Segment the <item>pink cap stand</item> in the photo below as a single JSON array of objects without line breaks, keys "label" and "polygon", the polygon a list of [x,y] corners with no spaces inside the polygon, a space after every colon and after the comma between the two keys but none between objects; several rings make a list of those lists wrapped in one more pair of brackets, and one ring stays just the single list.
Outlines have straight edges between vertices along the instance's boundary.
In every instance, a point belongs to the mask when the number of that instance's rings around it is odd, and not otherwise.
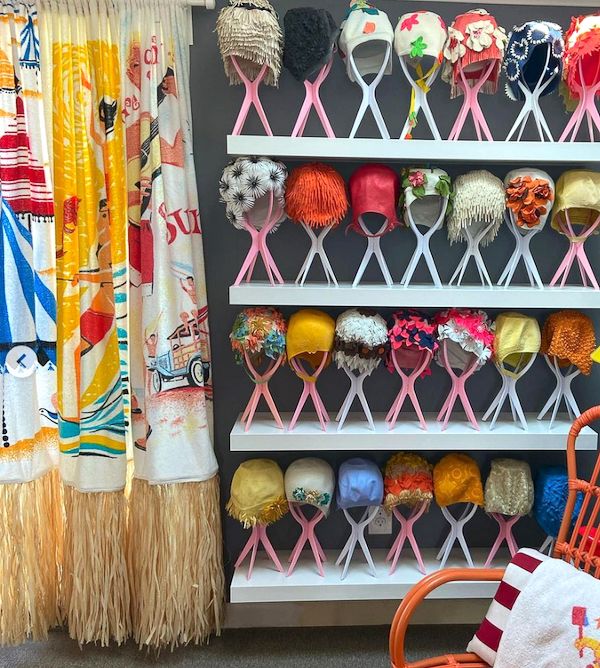
[{"label": "pink cap stand", "polygon": [[474,564],[468,546],[464,537],[464,527],[474,516],[477,510],[478,506],[472,503],[467,503],[463,512],[458,519],[453,516],[447,507],[441,507],[442,513],[450,525],[451,529],[445,541],[436,558],[437,560],[441,560],[439,568],[443,569],[453,547],[457,540],[467,561],[468,566],[473,568]]},{"label": "pink cap stand", "polygon": [[263,107],[259,97],[258,89],[266,74],[267,70],[267,64],[263,65],[258,75],[254,80],[250,80],[244,73],[240,67],[235,56],[229,56],[237,73],[245,87],[245,96],[241,106],[240,111],[233,130],[232,135],[236,136],[241,134],[244,125],[251,107],[254,106],[265,131],[268,136],[273,136],[272,132]]},{"label": "pink cap stand", "polygon": [[478,96],[481,89],[492,74],[496,65],[495,61],[491,61],[487,68],[483,73],[480,78],[471,85],[461,65],[459,64],[460,81],[458,81],[458,86],[462,89],[464,96],[463,104],[458,115],[448,138],[450,140],[458,140],[470,111],[472,116],[478,140],[482,141],[482,132],[488,141],[494,141],[478,101]]},{"label": "pink cap stand", "polygon": [[581,414],[571,388],[572,381],[582,372],[573,365],[569,366],[564,373],[557,361],[556,358],[544,355],[546,362],[556,379],[556,386],[543,408],[537,417],[538,420],[542,420],[549,410],[553,407],[549,428],[552,429],[558,410],[563,400],[564,400],[570,420],[573,420]]},{"label": "pink cap stand", "polygon": [[363,388],[363,384],[366,377],[370,375],[371,371],[367,371],[357,374],[346,366],[342,366],[342,368],[350,380],[351,384],[350,388],[342,405],[336,417],[338,424],[337,431],[341,431],[342,428],[354,400],[357,396],[362,407],[370,429],[374,431],[375,428],[372,416]]},{"label": "pink cap stand", "polygon": [[515,524],[521,519],[522,515],[508,516],[498,513],[489,514],[495,519],[499,526],[499,533],[492,547],[483,568],[488,568],[491,564],[500,547],[505,540],[510,550],[511,557],[514,557],[519,548],[513,535],[512,530]]},{"label": "pink cap stand", "polygon": [[500,277],[497,284],[508,288],[510,285],[518,264],[522,260],[526,270],[531,287],[545,288],[530,249],[530,244],[533,237],[543,229],[543,225],[538,225],[532,228],[522,228],[517,225],[515,219],[514,212],[510,211],[510,213],[505,212],[505,217],[509,229],[515,238],[516,242],[515,249]]},{"label": "pink cap stand", "polygon": [[547,53],[545,65],[542,70],[541,76],[533,90],[524,85],[521,80],[517,80],[517,84],[525,98],[520,112],[505,141],[509,141],[518,129],[518,134],[517,141],[520,141],[530,115],[533,116],[540,139],[542,142],[546,141],[546,135],[549,142],[553,142],[554,140],[540,106],[539,99],[543,93],[559,74],[559,69],[557,68],[553,76],[549,78],[546,82],[542,83],[549,63],[552,49],[552,44],[546,44]]},{"label": "pink cap stand", "polygon": [[355,80],[359,85],[362,91],[363,97],[351,132],[348,138],[354,138],[360,126],[368,108],[370,108],[378,128],[383,139],[390,139],[390,135],[376,98],[376,88],[382,80],[389,62],[392,56],[392,46],[389,42],[386,46],[386,52],[380,70],[370,84],[367,84],[357,68],[352,51],[347,55],[352,69]]},{"label": "pink cap stand", "polygon": [[372,256],[376,258],[385,281],[388,286],[393,286],[393,280],[381,248],[381,238],[388,228],[388,220],[386,219],[378,232],[373,235],[364,223],[361,216],[358,216],[358,223],[365,234],[367,239],[367,247],[356,275],[353,282],[352,287],[356,287],[359,284]]},{"label": "pink cap stand", "polygon": [[373,577],[377,577],[377,572],[364,535],[365,530],[375,517],[379,511],[379,506],[373,506],[365,509],[359,521],[355,521],[350,512],[346,509],[342,510],[351,528],[351,533],[336,562],[336,566],[339,566],[345,558],[345,562],[340,579],[344,580],[346,576],[351,560],[357,544],[359,544],[369,567],[370,572]]},{"label": "pink cap stand", "polygon": [[424,418],[417,395],[415,391],[415,382],[428,367],[431,363],[432,355],[431,351],[423,350],[414,367],[409,374],[405,374],[398,360],[397,354],[398,350],[391,350],[390,355],[396,371],[401,378],[402,386],[386,417],[386,421],[390,430],[394,429],[399,414],[407,397],[409,398],[417,415],[420,425],[423,430],[427,431],[427,424]]},{"label": "pink cap stand", "polygon": [[270,199],[268,213],[264,224],[260,230],[258,230],[248,222],[246,215],[244,218],[244,227],[251,237],[251,246],[239,272],[234,285],[238,286],[245,277],[246,282],[250,282],[255,266],[259,254],[263,262],[270,282],[274,286],[275,280],[279,283],[284,283],[283,279],[275,262],[267,246],[266,240],[269,233],[280,220],[282,211],[278,204],[274,212],[274,199],[273,192],[270,190],[269,195]]},{"label": "pink cap stand", "polygon": [[283,568],[277,555],[267,535],[266,526],[262,525],[257,525],[252,528],[250,537],[235,563],[235,569],[239,568],[250,551],[252,551],[247,576],[248,581],[251,577],[259,544],[262,544],[267,554],[272,561],[279,572],[283,573]]},{"label": "pink cap stand", "polygon": [[290,365],[298,377],[303,380],[303,390],[289,426],[289,431],[293,430],[300,414],[309,396],[311,397],[315,410],[323,431],[326,431],[326,424],[330,419],[322,400],[317,390],[316,385],[319,376],[325,367],[326,363],[329,358],[330,353],[325,353],[319,366],[314,372],[312,376],[307,374],[298,360],[293,358],[288,361]]},{"label": "pink cap stand", "polygon": [[565,210],[566,225],[562,222],[559,223],[562,231],[569,241],[569,248],[562,262],[551,281],[549,286],[553,287],[560,279],[560,288],[564,287],[575,260],[577,261],[583,284],[586,288],[589,284],[596,290],[600,290],[600,287],[586,254],[584,246],[585,242],[600,224],[600,215],[596,218],[595,222],[591,225],[580,235],[576,234],[571,223],[568,210]]},{"label": "pink cap stand", "polygon": [[427,123],[432,133],[434,139],[438,140],[442,139],[429,105],[427,97],[427,93],[435,81],[442,68],[438,66],[423,83],[423,88],[413,79],[406,63],[406,56],[401,56],[399,60],[403,72],[413,91],[414,101],[413,117],[411,119],[410,110],[399,139],[406,139],[416,124],[418,115],[422,108]]},{"label": "pink cap stand", "polygon": [[248,373],[255,384],[253,392],[241,418],[241,422],[245,424],[245,432],[249,430],[259,402],[263,396],[277,425],[280,429],[284,428],[282,421],[269,389],[268,384],[272,377],[283,362],[284,356],[280,356],[277,360],[271,360],[265,372],[261,374],[257,371],[248,355],[247,351],[244,351],[244,356]]},{"label": "pink cap stand", "polygon": [[305,223],[301,223],[303,227],[308,235],[311,242],[311,246],[295,282],[300,285],[304,285],[310,269],[315,258],[318,256],[321,261],[328,285],[332,283],[337,287],[338,283],[327,255],[324,248],[324,242],[325,238],[329,232],[334,226],[329,226],[322,228],[318,235],[314,231],[310,226]]},{"label": "pink cap stand", "polygon": [[329,74],[333,62],[331,59],[327,64],[322,67],[313,83],[307,79],[304,81],[305,89],[305,98],[294,128],[290,137],[298,137],[303,136],[304,132],[310,113],[312,107],[314,107],[328,138],[336,138],[333,130],[320,98],[319,91],[322,84]]},{"label": "pink cap stand", "polygon": [[474,260],[480,278],[481,286],[486,284],[492,287],[492,282],[488,272],[480,250],[480,244],[491,228],[496,224],[493,220],[487,225],[483,227],[474,235],[470,225],[462,229],[467,241],[467,246],[466,250],[448,284],[452,286],[456,280],[457,287],[461,285],[465,272],[471,258]]},{"label": "pink cap stand", "polygon": [[518,419],[523,430],[528,431],[528,424],[519,399],[516,389],[516,384],[521,377],[529,370],[535,361],[536,356],[532,355],[528,363],[519,373],[517,377],[504,375],[501,365],[495,364],[502,379],[502,386],[499,392],[482,418],[485,422],[493,413],[493,417],[490,423],[490,431],[493,430],[502,408],[508,398],[514,423],[516,424]]},{"label": "pink cap stand", "polygon": [[408,540],[417,562],[419,571],[423,574],[427,574],[419,547],[413,532],[413,527],[415,523],[423,514],[427,509],[429,505],[429,501],[424,501],[413,507],[408,517],[405,517],[396,505],[392,510],[394,515],[400,524],[399,532],[391,548],[386,557],[386,561],[392,561],[391,567],[389,573],[391,575],[395,572],[398,560],[406,540]]},{"label": "pink cap stand", "polygon": [[324,578],[323,562],[326,562],[326,556],[315,533],[315,527],[325,516],[321,510],[315,508],[315,513],[311,519],[308,519],[301,508],[302,504],[295,502],[289,502],[289,508],[291,513],[301,527],[301,533],[289,559],[289,568],[286,576],[291,575],[295,568],[304,546],[308,541],[320,576]]},{"label": "pink cap stand", "polygon": [[456,375],[449,362],[447,346],[448,341],[445,338],[440,344],[442,363],[451,379],[452,385],[448,396],[440,412],[437,417],[437,422],[443,421],[441,429],[443,431],[447,428],[448,422],[457,399],[459,398],[469,421],[475,430],[479,431],[479,426],[467,395],[465,386],[466,382],[475,372],[478,366],[478,358],[473,354],[472,359],[464,371],[460,375]]},{"label": "pink cap stand", "polygon": [[583,84],[579,89],[579,101],[577,107],[571,116],[558,142],[575,141],[584,117],[586,117],[590,142],[594,142],[594,126],[600,133],[600,116],[594,100],[600,91],[600,80],[597,80],[600,73],[600,56],[598,59],[598,68],[594,77],[595,83],[589,86],[585,84],[581,59],[579,63],[580,80]]}]

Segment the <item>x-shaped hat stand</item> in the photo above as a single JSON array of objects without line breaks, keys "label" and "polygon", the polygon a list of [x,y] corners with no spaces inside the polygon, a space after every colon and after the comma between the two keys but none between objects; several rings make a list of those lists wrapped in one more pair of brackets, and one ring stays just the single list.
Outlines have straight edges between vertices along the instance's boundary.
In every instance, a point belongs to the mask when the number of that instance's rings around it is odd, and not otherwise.
[{"label": "x-shaped hat stand", "polygon": [[600,224],[600,213],[597,217],[593,224],[589,225],[583,234],[576,234],[571,223],[568,208],[564,211],[566,223],[561,221],[559,223],[560,228],[569,241],[569,246],[566,254],[550,283],[551,287],[560,281],[561,289],[565,285],[574,262],[577,260],[578,265],[583,284],[586,288],[590,284],[596,290],[600,290],[600,288],[594,272],[587,257],[584,246],[585,242],[594,232]]},{"label": "x-shaped hat stand", "polygon": [[404,516],[397,506],[392,508],[392,512],[400,524],[399,532],[391,548],[386,557],[386,561],[392,561],[389,573],[391,575],[395,572],[399,558],[406,540],[408,540],[414,554],[419,570],[422,574],[426,574],[426,571],[419,546],[415,537],[413,529],[416,522],[424,513],[429,507],[429,501],[423,501],[412,508],[408,516]]},{"label": "x-shaped hat stand", "polygon": [[419,83],[413,78],[406,62],[406,58],[403,56],[399,58],[401,68],[412,89],[413,102],[399,139],[405,139],[416,125],[419,113],[422,110],[426,121],[430,129],[434,139],[441,140],[442,138],[430,108],[427,95],[439,74],[441,67],[436,67],[424,80],[420,79],[421,83]]},{"label": "x-shaped hat stand", "polygon": [[446,213],[449,198],[445,197],[438,218],[425,234],[421,233],[412,215],[410,206],[404,208],[411,228],[415,235],[417,244],[414,252],[402,278],[401,283],[404,287],[408,287],[421,257],[424,257],[426,263],[435,286],[441,288],[442,284],[434,259],[429,246],[431,238],[436,231],[440,229],[443,224]]},{"label": "x-shaped hat stand", "polygon": [[243,227],[250,234],[251,240],[251,245],[249,250],[236,279],[234,285],[239,285],[245,277],[246,282],[250,282],[253,274],[257,259],[260,256],[265,267],[270,283],[274,285],[276,280],[280,285],[284,283],[282,276],[267,246],[267,238],[269,234],[281,218],[282,210],[281,206],[274,207],[274,196],[272,190],[269,193],[269,207],[265,222],[261,229],[257,230],[254,226],[249,223],[246,215],[244,215]]},{"label": "x-shaped hat stand", "polygon": [[250,580],[253,570],[259,544],[262,544],[267,554],[279,572],[284,573],[283,568],[277,555],[267,535],[267,527],[264,525],[257,525],[252,528],[250,536],[246,544],[235,563],[235,569],[239,568],[245,559],[247,555],[251,552],[250,562],[247,574],[247,579]]},{"label": "x-shaped hat stand", "polygon": [[315,258],[318,256],[321,262],[327,281],[328,285],[333,284],[337,287],[338,283],[331,264],[324,248],[324,241],[326,236],[334,226],[332,225],[322,228],[318,234],[308,225],[302,221],[301,225],[305,230],[309,237],[311,245],[303,264],[297,277],[295,283],[299,285],[304,285],[310,269]]},{"label": "x-shaped hat stand", "polygon": [[242,131],[251,107],[254,106],[265,131],[268,136],[273,136],[273,134],[259,96],[259,87],[265,77],[268,68],[266,64],[262,66],[257,76],[254,80],[249,79],[244,73],[239,65],[235,56],[230,56],[230,59],[238,75],[245,87],[245,96],[241,106],[239,114],[232,132],[234,136],[240,135]]},{"label": "x-shaped hat stand", "polygon": [[431,351],[423,350],[413,369],[407,375],[399,364],[395,350],[390,350],[390,356],[394,367],[402,382],[401,388],[386,416],[386,421],[390,430],[394,429],[400,412],[405,402],[406,398],[409,398],[417,415],[420,425],[423,430],[427,431],[427,424],[423,415],[418,398],[415,391],[415,382],[429,366],[433,356]]},{"label": "x-shaped hat stand", "polygon": [[345,399],[336,417],[338,423],[337,432],[341,431],[349,412],[355,398],[358,398],[368,423],[371,430],[375,430],[374,424],[371,411],[363,389],[364,380],[371,374],[371,370],[360,373],[356,372],[343,364],[342,368],[350,380],[351,384]]},{"label": "x-shaped hat stand", "polygon": [[529,228],[517,226],[513,211],[505,212],[505,218],[509,229],[515,238],[516,242],[515,248],[498,281],[499,286],[509,287],[520,261],[522,260],[526,270],[531,287],[544,288],[538,269],[530,249],[530,245],[533,237],[543,229],[543,225],[539,225]]},{"label": "x-shaped hat stand", "polygon": [[585,83],[581,59],[579,63],[580,82],[582,82],[579,88],[579,102],[577,107],[571,116],[558,142],[575,141],[584,117],[587,119],[589,138],[590,142],[594,142],[594,128],[600,133],[600,115],[596,106],[596,97],[600,91],[600,81],[598,77],[600,73],[600,55],[598,58],[598,67],[594,78],[595,84],[587,86]]},{"label": "x-shaped hat stand", "polygon": [[554,548],[556,542],[556,538],[549,535],[547,535],[546,538],[540,547],[538,551],[549,556],[553,556]]},{"label": "x-shaped hat stand", "polygon": [[437,421],[442,423],[441,430],[443,431],[447,428],[450,417],[457,399],[460,399],[463,408],[470,423],[475,430],[479,431],[479,426],[469,400],[466,390],[466,382],[476,371],[478,367],[478,359],[473,353],[468,364],[461,374],[457,375],[452,368],[448,356],[448,340],[444,339],[440,344],[440,352],[442,364],[449,376],[452,384],[447,398],[437,417]]},{"label": "x-shaped hat stand", "polygon": [[572,381],[582,372],[573,365],[569,366],[564,373],[558,363],[557,359],[546,354],[544,357],[548,366],[552,372],[556,379],[556,385],[548,400],[536,418],[541,421],[552,407],[552,413],[548,429],[552,429],[559,408],[563,400],[564,400],[570,421],[581,414],[571,388]]},{"label": "x-shaped hat stand", "polygon": [[463,228],[464,236],[466,237],[467,247],[458,265],[449,282],[449,285],[453,285],[455,281],[457,286],[461,285],[466,269],[472,257],[477,268],[481,284],[492,286],[492,282],[480,250],[480,245],[487,234],[493,227],[495,223],[492,221],[487,225],[485,225],[474,234],[472,229],[473,224]]},{"label": "x-shaped hat stand", "polygon": [[481,89],[492,74],[496,65],[495,61],[491,61],[479,79],[471,85],[465,73],[461,64],[458,65],[460,79],[457,84],[463,92],[464,98],[463,103],[449,136],[448,140],[458,140],[462,131],[469,113],[471,113],[473,120],[478,140],[482,141],[482,133],[488,141],[494,141],[479,104],[478,97]]},{"label": "x-shaped hat stand", "polygon": [[512,532],[513,528],[517,522],[521,519],[522,515],[508,516],[498,513],[489,513],[495,519],[499,526],[499,533],[492,547],[483,568],[488,568],[492,562],[503,542],[506,541],[512,558],[514,557],[519,548]]},{"label": "x-shaped hat stand", "polygon": [[327,561],[324,551],[316,535],[315,530],[316,525],[325,517],[324,513],[319,509],[315,507],[315,513],[311,519],[307,518],[302,508],[302,504],[295,502],[289,502],[289,506],[290,512],[299,524],[301,528],[301,533],[290,556],[287,577],[292,574],[296,566],[305,544],[308,542],[310,547],[320,576],[324,578],[323,562]]},{"label": "x-shaped hat stand", "polygon": [[506,139],[508,142],[518,130],[517,141],[520,141],[530,116],[532,115],[534,119],[540,140],[544,142],[547,136],[548,141],[553,142],[554,140],[546,120],[539,103],[540,98],[548,87],[560,73],[558,64],[553,73],[546,82],[543,82],[544,76],[549,63],[552,48],[552,44],[546,44],[547,50],[546,61],[540,77],[533,90],[523,84],[520,79],[516,82],[519,88],[522,92],[525,98],[520,112]]},{"label": "x-shaped hat stand", "polygon": [[344,580],[347,574],[349,566],[357,544],[359,544],[367,562],[369,567],[370,573],[374,578],[378,575],[364,535],[365,530],[369,524],[373,521],[379,511],[379,506],[371,506],[366,508],[361,516],[360,520],[356,521],[347,509],[342,510],[351,528],[351,533],[336,562],[337,567],[345,560],[340,579]]},{"label": "x-shaped hat stand", "polygon": [[435,558],[440,561],[439,570],[443,569],[454,545],[458,541],[469,567],[473,568],[474,565],[472,557],[464,536],[464,527],[474,516],[478,507],[475,503],[466,503],[463,511],[459,518],[455,518],[447,507],[441,507],[442,514],[450,525],[450,531],[439,552]]},{"label": "x-shaped hat stand", "polygon": [[517,383],[531,367],[535,360],[535,355],[532,355],[530,360],[518,373],[513,376],[507,376],[503,371],[502,365],[497,363],[495,365],[502,379],[502,385],[500,390],[492,402],[482,419],[485,421],[494,413],[489,427],[490,431],[494,429],[501,410],[508,399],[514,423],[517,424],[517,417],[523,430],[528,432],[528,424],[520,402],[516,388]]},{"label": "x-shaped hat stand", "polygon": [[320,364],[314,372],[312,376],[306,373],[300,362],[294,358],[290,359],[289,363],[295,373],[303,382],[303,390],[288,428],[289,432],[293,430],[296,424],[300,414],[309,396],[311,397],[315,410],[323,431],[326,431],[326,425],[330,420],[328,413],[318,392],[316,385],[318,378],[325,367],[330,355],[329,353],[324,353]]},{"label": "x-shaped hat stand", "polygon": [[390,139],[390,135],[376,98],[376,90],[378,86],[383,78],[385,71],[392,56],[392,45],[386,42],[386,52],[380,69],[373,80],[368,84],[363,78],[356,65],[352,52],[348,54],[349,62],[355,79],[362,91],[362,100],[353,125],[349,138],[354,138],[360,126],[368,108],[370,108],[382,138],[385,139]]},{"label": "x-shaped hat stand", "polygon": [[385,281],[388,286],[393,286],[393,280],[381,248],[381,238],[388,228],[388,220],[386,219],[381,227],[376,234],[372,235],[364,223],[361,216],[358,216],[358,222],[366,237],[367,241],[367,246],[364,255],[353,282],[352,287],[356,287],[359,284],[372,256],[376,258]]},{"label": "x-shaped hat stand", "polygon": [[304,82],[305,88],[305,98],[292,133],[290,137],[299,137],[303,136],[312,107],[314,107],[320,121],[327,137],[335,139],[335,135],[323,105],[321,101],[319,92],[321,86],[329,74],[334,60],[330,59],[319,71],[313,83],[306,78]]},{"label": "x-shaped hat stand", "polygon": [[276,360],[270,360],[266,370],[261,374],[255,367],[246,350],[244,350],[244,357],[248,374],[255,385],[248,403],[242,415],[241,422],[245,424],[246,433],[250,427],[261,397],[263,397],[277,425],[280,429],[284,428],[281,418],[269,389],[268,384],[275,373],[281,365],[284,359],[283,355]]}]

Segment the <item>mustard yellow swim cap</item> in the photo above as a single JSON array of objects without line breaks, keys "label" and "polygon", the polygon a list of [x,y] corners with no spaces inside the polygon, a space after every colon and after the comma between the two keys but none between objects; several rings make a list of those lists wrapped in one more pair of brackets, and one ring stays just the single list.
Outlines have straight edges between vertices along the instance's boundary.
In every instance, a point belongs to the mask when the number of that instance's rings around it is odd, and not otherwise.
[{"label": "mustard yellow swim cap", "polygon": [[288,359],[299,358],[308,362],[315,368],[319,366],[325,353],[332,351],[335,332],[335,322],[333,318],[322,311],[308,308],[298,311],[292,315],[289,321],[286,342]]},{"label": "mustard yellow swim cap", "polygon": [[475,460],[465,454],[453,453],[445,456],[435,465],[433,473],[435,499],[439,506],[443,507],[458,503],[473,503],[480,506],[484,505],[484,496],[480,470]]},{"label": "mustard yellow swim cap", "polygon": [[244,461],[235,472],[231,484],[230,497],[226,508],[231,517],[240,521],[246,529],[258,525],[267,525],[276,521],[288,512],[288,506],[285,494],[283,471],[274,460],[258,458]]}]

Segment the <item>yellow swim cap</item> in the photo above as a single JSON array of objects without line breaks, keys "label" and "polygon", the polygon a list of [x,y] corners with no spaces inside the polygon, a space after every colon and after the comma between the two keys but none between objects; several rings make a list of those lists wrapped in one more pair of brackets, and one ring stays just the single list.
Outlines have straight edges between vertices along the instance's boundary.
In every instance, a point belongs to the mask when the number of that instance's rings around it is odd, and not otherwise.
[{"label": "yellow swim cap", "polygon": [[480,470],[475,460],[465,454],[453,453],[445,456],[435,465],[433,473],[435,499],[439,506],[443,507],[458,503],[473,503],[480,506],[484,506],[484,496]]},{"label": "yellow swim cap", "polygon": [[315,368],[319,367],[324,355],[332,350],[335,332],[335,321],[331,316],[319,310],[310,308],[300,310],[292,315],[289,321],[286,341],[288,360],[297,357],[310,363]]}]

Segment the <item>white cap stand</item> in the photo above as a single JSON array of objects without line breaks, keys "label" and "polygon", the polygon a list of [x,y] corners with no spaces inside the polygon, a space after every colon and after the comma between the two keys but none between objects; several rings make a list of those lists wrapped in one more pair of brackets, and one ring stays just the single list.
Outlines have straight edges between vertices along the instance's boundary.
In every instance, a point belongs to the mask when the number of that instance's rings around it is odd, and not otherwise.
[{"label": "white cap stand", "polygon": [[410,206],[406,207],[405,210],[410,226],[416,238],[417,245],[409,264],[401,280],[401,284],[406,288],[410,285],[410,282],[422,255],[427,265],[435,286],[442,288],[442,283],[429,246],[430,240],[432,236],[443,224],[446,213],[448,202],[448,198],[444,197],[440,213],[436,221],[425,234],[421,233],[412,215]]},{"label": "white cap stand", "polygon": [[517,225],[515,219],[514,212],[505,211],[505,218],[508,226],[516,241],[516,245],[512,255],[502,273],[498,281],[498,285],[503,285],[507,288],[509,287],[517,267],[522,258],[529,279],[530,285],[534,287],[536,286],[540,289],[545,289],[530,249],[530,244],[533,237],[544,228],[542,224],[531,228],[524,228]]},{"label": "white cap stand", "polygon": [[439,568],[443,569],[453,546],[457,540],[467,561],[468,566],[473,568],[474,564],[467,544],[463,533],[465,525],[472,519],[477,510],[478,506],[472,503],[467,503],[462,515],[457,519],[451,514],[447,507],[441,507],[442,513],[450,525],[451,529],[445,541],[436,558],[437,560],[441,560]]},{"label": "white cap stand", "polygon": [[490,423],[490,431],[494,429],[499,414],[507,399],[508,399],[514,423],[517,424],[517,416],[523,431],[528,431],[528,424],[519,399],[516,389],[516,384],[531,367],[536,359],[536,355],[531,355],[529,362],[514,376],[509,376],[503,373],[503,368],[501,364],[495,363],[495,365],[502,378],[502,386],[499,392],[482,418],[485,422],[493,412],[493,417]]},{"label": "white cap stand", "polygon": [[390,139],[390,135],[376,98],[376,89],[383,77],[387,68],[392,55],[392,47],[391,43],[386,43],[386,52],[381,67],[379,71],[371,83],[367,84],[357,68],[352,51],[348,56],[355,80],[362,90],[363,95],[361,103],[351,132],[348,138],[354,138],[366,113],[367,108],[371,108],[372,113],[377,125],[382,138],[385,139]]},{"label": "white cap stand", "polygon": [[564,400],[570,420],[581,415],[580,411],[571,389],[572,381],[582,372],[571,364],[564,374],[558,363],[557,359],[548,355],[544,355],[545,360],[556,379],[556,386],[545,405],[537,417],[541,421],[553,405],[553,408],[549,428],[552,429],[560,404]]},{"label": "white cap stand", "polygon": [[336,417],[338,423],[337,432],[341,431],[355,397],[358,397],[371,430],[375,431],[375,428],[371,412],[363,388],[364,379],[371,374],[371,371],[366,371],[358,374],[343,364],[342,368],[349,378],[351,383],[350,388],[342,405]]},{"label": "white cap stand", "polygon": [[327,255],[324,249],[324,239],[333,227],[332,225],[325,227],[317,235],[310,226],[303,222],[302,225],[308,235],[311,242],[311,246],[297,277],[295,283],[299,285],[304,285],[306,279],[314,259],[318,256],[321,261],[321,263],[329,286],[332,282],[337,288],[338,283]]},{"label": "white cap stand", "polygon": [[482,241],[495,224],[492,220],[489,224],[483,227],[474,235],[472,230],[473,226],[469,225],[463,229],[464,235],[467,241],[467,248],[456,269],[449,282],[449,285],[453,285],[454,281],[457,281],[456,285],[460,286],[465,272],[471,258],[473,258],[479,274],[481,285],[488,284],[491,288],[492,282],[488,272],[479,248]]},{"label": "white cap stand", "polygon": [[344,580],[346,576],[351,560],[358,542],[369,566],[370,574],[375,578],[377,574],[376,569],[371,556],[364,534],[366,528],[373,520],[379,511],[379,506],[371,506],[366,509],[357,523],[347,509],[342,510],[351,528],[351,533],[336,562],[336,566],[339,566],[345,558],[345,562],[340,579]]},{"label": "white cap stand", "polygon": [[554,549],[556,538],[548,535],[540,547],[538,552],[552,556]]},{"label": "white cap stand", "polygon": [[548,86],[551,84],[559,73],[559,69],[557,65],[553,75],[544,83],[542,83],[550,59],[552,44],[546,44],[547,50],[546,61],[539,80],[532,91],[519,80],[516,82],[523,94],[525,98],[522,108],[515,122],[506,139],[508,142],[518,129],[517,141],[520,141],[530,115],[533,115],[541,142],[546,141],[545,132],[549,142],[554,141],[546,120],[539,104],[539,99]]},{"label": "white cap stand", "polygon": [[388,286],[393,286],[393,281],[386,261],[382,252],[380,243],[381,237],[385,232],[388,226],[388,220],[386,219],[381,227],[375,235],[372,235],[364,223],[360,215],[358,221],[361,228],[365,234],[367,239],[367,247],[356,275],[353,282],[352,287],[356,287],[360,282],[365,270],[369,263],[371,256],[375,256],[383,276]]},{"label": "white cap stand", "polygon": [[434,139],[438,140],[442,139],[429,105],[427,97],[427,93],[435,81],[442,68],[437,66],[435,69],[423,83],[423,87],[418,84],[413,78],[406,63],[405,56],[399,58],[401,67],[405,76],[413,90],[414,100],[414,105],[407,118],[399,139],[405,139],[417,122],[417,117],[422,108],[424,116],[431,131]]}]

